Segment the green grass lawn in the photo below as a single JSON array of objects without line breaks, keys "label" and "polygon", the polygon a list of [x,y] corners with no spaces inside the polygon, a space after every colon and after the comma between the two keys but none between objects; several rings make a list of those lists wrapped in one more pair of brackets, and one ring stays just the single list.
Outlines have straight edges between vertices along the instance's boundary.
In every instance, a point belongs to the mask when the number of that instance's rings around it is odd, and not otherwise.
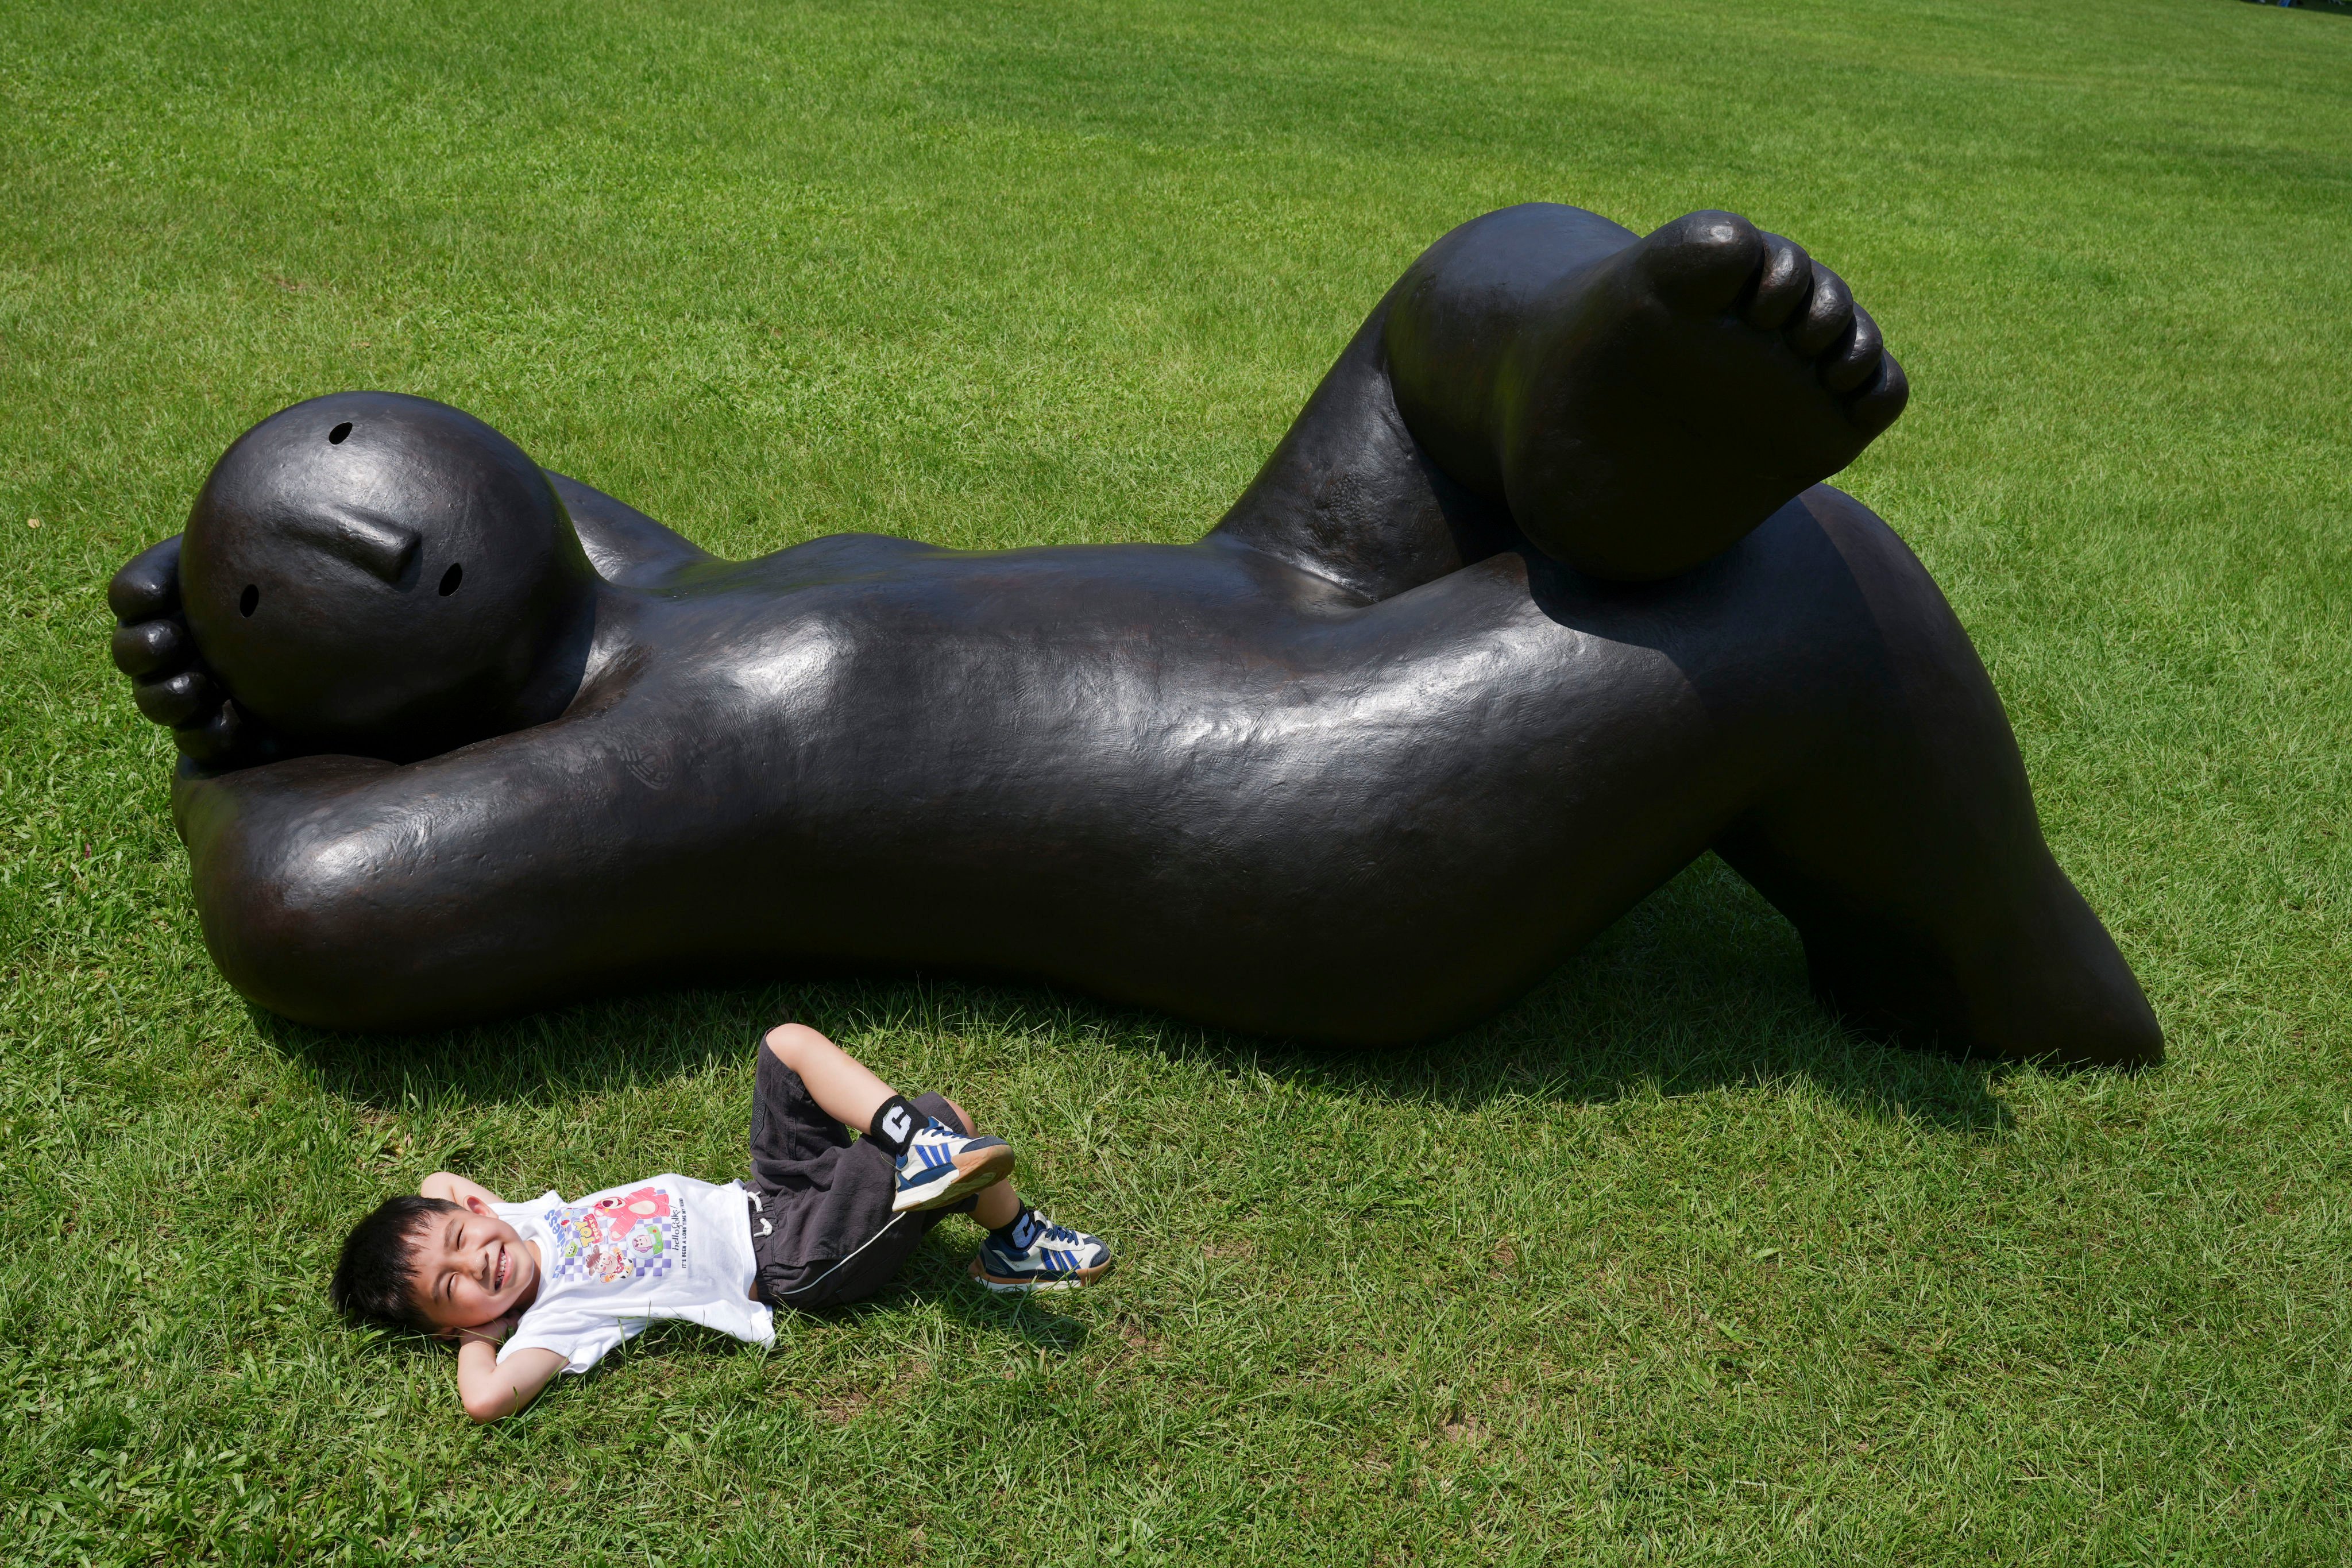
[{"label": "green grass lawn", "polygon": [[[204,5],[19,4],[0,10],[0,1557],[12,1562],[957,1563],[2338,1563],[2352,1534],[2352,22],[2225,0],[1412,0],[1382,8],[1088,0],[845,4],[217,0]],[[245,1006],[205,959],[165,800],[170,752],[105,661],[104,578],[178,520],[226,441],[284,403],[354,385],[439,396],[729,554],[867,528],[967,545],[1196,536],[1240,489],[1373,300],[1427,241],[1482,209],[1535,197],[1578,202],[1639,227],[1717,205],[1797,237],[1855,283],[1915,381],[1913,410],[1844,479],[1920,551],[1979,643],[2018,727],[2053,842],[2148,986],[2173,1055],[2142,1078],[1991,1070],[1851,1039],[1809,1001],[1794,933],[1720,865],[1697,865],[1494,1024],[1437,1048],[1361,1058],[1273,1047],[1045,992],[904,978],[643,997],[429,1039],[344,1038],[291,1027]],[[687,1329],[657,1330],[500,1428],[465,1423],[446,1350],[339,1328],[322,1293],[341,1230],[374,1200],[447,1164],[515,1194],[738,1168],[756,1033],[787,1010],[831,1031],[901,1083],[949,1089],[1021,1146],[1028,1186],[1123,1251],[1106,1289],[1013,1308],[959,1282],[970,1229],[944,1226],[899,1289],[844,1317],[784,1321],[772,1355]]]}]

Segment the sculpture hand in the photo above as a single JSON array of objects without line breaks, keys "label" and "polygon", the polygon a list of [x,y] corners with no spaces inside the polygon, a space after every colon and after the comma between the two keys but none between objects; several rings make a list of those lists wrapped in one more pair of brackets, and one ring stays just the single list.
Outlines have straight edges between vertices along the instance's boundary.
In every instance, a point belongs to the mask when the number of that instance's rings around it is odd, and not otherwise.
[{"label": "sculpture hand", "polygon": [[172,729],[178,750],[202,766],[219,770],[257,761],[264,748],[258,727],[243,715],[204,662],[187,626],[180,615],[179,566],[182,538],[176,534],[150,548],[121,568],[109,584],[108,601],[119,620],[110,646],[116,666],[134,681],[134,700],[144,717]]}]

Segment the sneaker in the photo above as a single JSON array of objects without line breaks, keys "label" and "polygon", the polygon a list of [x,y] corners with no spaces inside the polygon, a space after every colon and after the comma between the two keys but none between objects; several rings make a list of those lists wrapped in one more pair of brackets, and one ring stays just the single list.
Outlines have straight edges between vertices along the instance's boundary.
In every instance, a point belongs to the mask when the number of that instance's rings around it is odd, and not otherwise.
[{"label": "sneaker", "polygon": [[1011,1175],[1016,1163],[1013,1152],[1003,1139],[993,1137],[966,1137],[953,1132],[934,1119],[914,1134],[904,1155],[897,1162],[893,1213],[931,1210],[956,1203]]},{"label": "sneaker", "polygon": [[[1004,1293],[1073,1289],[1093,1282],[1109,1270],[1114,1262],[1109,1248],[1100,1238],[1057,1225],[1033,1209],[1009,1240],[1001,1243],[993,1233],[984,1238],[969,1269],[971,1276],[994,1292]],[[1017,1245],[1025,1237],[1027,1246]]]}]

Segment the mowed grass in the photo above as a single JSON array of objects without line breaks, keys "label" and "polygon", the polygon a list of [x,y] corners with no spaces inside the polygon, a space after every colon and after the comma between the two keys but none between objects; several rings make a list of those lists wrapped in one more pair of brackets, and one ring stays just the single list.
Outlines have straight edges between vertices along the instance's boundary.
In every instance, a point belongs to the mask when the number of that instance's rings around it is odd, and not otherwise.
[{"label": "mowed grass", "polygon": [[[32,4],[0,10],[0,1556],[11,1562],[958,1563],[2336,1563],[2352,1525],[2352,22],[2223,0],[1566,0],[1339,5],[406,3]],[[1529,198],[1575,201],[1641,227],[1718,205],[1797,237],[1852,280],[1914,376],[1913,411],[1844,479],[1921,552],[1974,635],[2017,723],[2052,840],[2148,986],[2173,1057],[2140,1078],[1996,1070],[1859,1042],[1810,1002],[1794,934],[1721,866],[1699,864],[1492,1025],[1431,1049],[1356,1057],[1226,1037],[1043,991],[888,976],[635,998],[426,1039],[335,1037],[249,1010],[208,965],[167,809],[168,748],[105,662],[105,576],[178,521],[214,457],[284,403],[352,385],[440,396],[725,553],[870,528],[970,546],[1196,536],[1244,484],[1363,313],[1423,244],[1478,211]],[[1021,1147],[1026,1187],[1121,1249],[1106,1289],[1012,1307],[960,1283],[969,1227],[943,1226],[898,1289],[846,1315],[783,1320],[774,1353],[663,1328],[496,1429],[463,1421],[446,1350],[340,1328],[322,1289],[342,1228],[376,1199],[447,1164],[513,1194],[739,1166],[756,1034],[788,1012],[832,1031],[901,1084],[947,1089]]]}]

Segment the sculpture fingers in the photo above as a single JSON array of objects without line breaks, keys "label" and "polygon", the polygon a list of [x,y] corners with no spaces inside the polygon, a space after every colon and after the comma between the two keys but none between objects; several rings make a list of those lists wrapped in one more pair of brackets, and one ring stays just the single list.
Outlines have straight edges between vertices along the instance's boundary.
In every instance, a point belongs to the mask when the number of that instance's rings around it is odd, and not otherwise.
[{"label": "sculpture fingers", "polygon": [[200,765],[213,768],[225,767],[235,762],[253,737],[234,700],[223,700],[210,716],[201,722],[173,729],[174,743],[184,755]]},{"label": "sculpture fingers", "polygon": [[179,574],[182,536],[175,534],[149,548],[119,570],[108,585],[108,603],[120,622],[126,625],[163,617],[177,610],[180,602]]},{"label": "sculpture fingers", "polygon": [[111,637],[110,652],[118,669],[135,679],[154,679],[194,663],[194,647],[184,623],[175,618],[140,621],[119,626]]},{"label": "sculpture fingers", "polygon": [[134,681],[134,700],[142,714],[152,721],[176,730],[207,721],[226,698],[217,685],[203,669],[190,669],[155,679]]}]

